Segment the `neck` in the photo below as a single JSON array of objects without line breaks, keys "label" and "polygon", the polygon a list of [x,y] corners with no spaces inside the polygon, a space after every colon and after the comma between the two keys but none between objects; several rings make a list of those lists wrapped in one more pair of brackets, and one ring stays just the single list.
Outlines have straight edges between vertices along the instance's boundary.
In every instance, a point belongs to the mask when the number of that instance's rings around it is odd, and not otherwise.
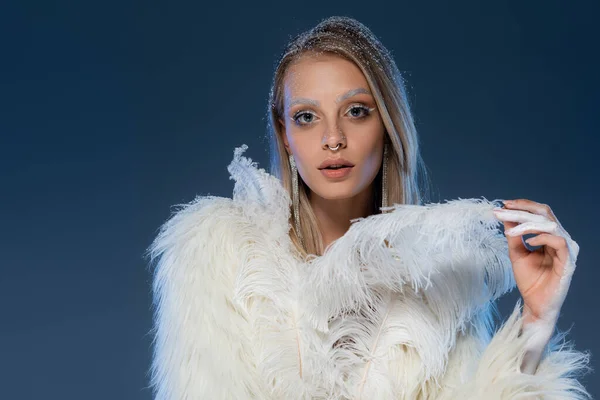
[{"label": "neck", "polygon": [[323,238],[323,248],[325,249],[330,244],[345,234],[351,225],[350,220],[357,218],[363,218],[369,216],[372,212],[372,187],[370,187],[352,198],[336,199],[326,199],[319,196],[313,192],[310,196],[310,201],[312,209],[319,223],[319,227]]}]

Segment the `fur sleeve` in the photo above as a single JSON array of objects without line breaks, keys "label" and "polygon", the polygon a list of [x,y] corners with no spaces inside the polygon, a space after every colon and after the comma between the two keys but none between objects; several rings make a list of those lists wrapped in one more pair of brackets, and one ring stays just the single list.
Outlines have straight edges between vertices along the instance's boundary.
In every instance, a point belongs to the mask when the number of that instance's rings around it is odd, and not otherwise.
[{"label": "fur sleeve", "polygon": [[522,320],[520,303],[518,303],[513,312],[487,345],[483,345],[482,334],[471,333],[458,339],[456,347],[450,354],[448,368],[443,389],[437,400],[462,399],[473,399],[505,400],[521,398],[526,399],[570,400],[591,398],[577,378],[588,371],[589,355],[575,350],[570,343],[566,343],[564,333],[553,336],[535,373],[529,374],[521,372],[522,361],[533,335],[521,332]]},{"label": "fur sleeve", "polygon": [[182,206],[161,228],[160,232],[148,250],[153,268],[154,334],[150,382],[156,399],[163,400],[242,398],[262,397],[247,341],[251,338],[250,329],[243,311],[232,300],[235,272],[243,243],[236,233],[240,228],[241,212],[231,199],[212,197],[198,197],[194,202]]}]

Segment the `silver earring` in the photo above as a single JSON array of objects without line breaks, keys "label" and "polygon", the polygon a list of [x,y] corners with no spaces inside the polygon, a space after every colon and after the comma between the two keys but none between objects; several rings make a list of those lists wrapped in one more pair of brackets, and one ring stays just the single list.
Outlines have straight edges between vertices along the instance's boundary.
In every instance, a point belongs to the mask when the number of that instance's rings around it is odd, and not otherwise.
[{"label": "silver earring", "polygon": [[387,194],[388,196],[387,185],[388,163],[389,156],[388,153],[388,145],[387,142],[384,146],[383,162],[382,181],[382,208],[386,208],[388,205],[388,201]]},{"label": "silver earring", "polygon": [[302,242],[302,235],[300,230],[299,211],[299,202],[298,179],[298,172],[294,157],[291,153],[289,156],[289,161],[291,169],[292,187],[292,197],[293,211],[295,223],[295,227],[297,235]]}]

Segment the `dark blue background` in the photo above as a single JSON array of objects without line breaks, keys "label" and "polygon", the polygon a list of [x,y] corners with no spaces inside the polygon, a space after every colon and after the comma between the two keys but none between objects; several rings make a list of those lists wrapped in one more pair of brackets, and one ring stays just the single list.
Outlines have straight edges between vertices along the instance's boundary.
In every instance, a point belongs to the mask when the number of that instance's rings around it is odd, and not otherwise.
[{"label": "dark blue background", "polygon": [[[599,193],[598,110],[600,105],[598,47],[598,1],[539,1],[387,2],[356,1],[318,2],[127,2],[3,2],[0,11],[0,238],[2,277],[0,281],[0,354],[1,398],[10,399],[150,399],[146,373],[150,360],[151,278],[142,255],[175,204],[190,201],[198,194],[231,195],[232,184],[226,170],[235,146],[249,144],[248,155],[267,168],[265,105],[275,63],[289,37],[332,15],[351,15],[367,25],[393,53],[398,65],[405,74],[426,162],[435,188],[433,200],[473,197],[526,198],[549,204],[581,249],[577,270],[559,324],[579,348],[597,354],[599,264],[597,227],[600,221],[596,199]],[[511,310],[518,296],[514,292],[501,300],[503,314]],[[592,394],[600,393],[594,374],[585,379]]]}]

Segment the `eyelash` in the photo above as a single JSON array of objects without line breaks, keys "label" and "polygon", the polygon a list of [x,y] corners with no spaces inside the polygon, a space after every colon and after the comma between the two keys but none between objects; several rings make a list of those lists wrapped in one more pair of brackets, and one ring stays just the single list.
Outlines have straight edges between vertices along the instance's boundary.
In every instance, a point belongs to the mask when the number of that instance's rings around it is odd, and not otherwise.
[{"label": "eyelash", "polygon": [[[353,104],[347,109],[346,113],[352,110],[357,108],[362,110],[366,113],[360,117],[353,117],[353,119],[361,120],[371,115],[371,112],[376,108],[370,108],[364,105],[360,104]],[[307,123],[299,123],[298,118],[305,114],[315,115],[315,113],[305,110],[301,110],[296,112],[292,118],[295,124],[299,126],[305,126],[311,124],[311,122]]]}]

